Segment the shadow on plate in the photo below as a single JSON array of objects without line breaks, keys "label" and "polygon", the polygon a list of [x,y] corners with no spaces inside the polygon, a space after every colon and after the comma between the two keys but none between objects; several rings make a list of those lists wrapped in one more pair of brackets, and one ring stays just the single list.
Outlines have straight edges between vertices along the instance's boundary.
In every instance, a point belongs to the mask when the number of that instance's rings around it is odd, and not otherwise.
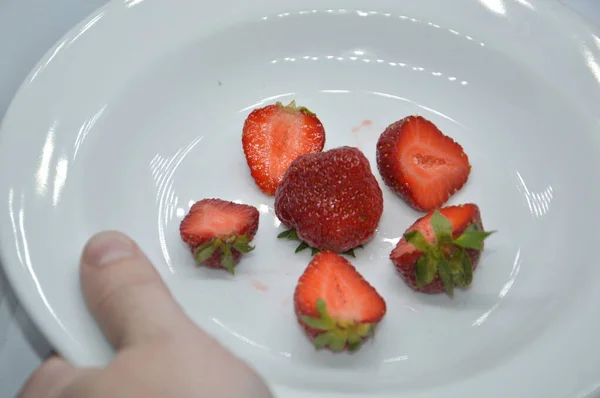
[{"label": "shadow on plate", "polygon": [[8,310],[7,325],[0,325],[0,350],[2,350],[4,344],[9,343],[5,339],[4,333],[8,332],[10,326],[10,322],[15,322],[21,332],[40,359],[45,359],[54,353],[51,346],[46,339],[41,333],[23,308],[19,304],[16,296],[5,276],[2,268],[0,265],[0,309],[3,305]]}]

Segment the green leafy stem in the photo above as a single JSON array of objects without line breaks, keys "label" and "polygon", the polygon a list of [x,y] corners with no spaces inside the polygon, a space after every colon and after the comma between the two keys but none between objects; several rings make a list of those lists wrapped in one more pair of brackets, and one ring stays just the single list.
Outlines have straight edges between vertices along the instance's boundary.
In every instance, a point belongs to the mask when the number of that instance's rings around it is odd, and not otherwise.
[{"label": "green leafy stem", "polygon": [[467,287],[472,283],[473,275],[473,266],[467,249],[482,251],[484,240],[496,231],[487,232],[479,230],[476,224],[469,225],[462,234],[455,239],[453,238],[451,222],[436,209],[430,220],[435,236],[434,242],[429,242],[419,230],[408,231],[404,236],[405,240],[424,254],[416,261],[415,271],[417,287],[421,288],[431,283],[438,273],[443,283],[445,291],[453,297],[455,286]]},{"label": "green leafy stem", "polygon": [[222,267],[228,270],[231,274],[235,274],[234,265],[234,259],[232,249],[242,253],[248,253],[255,249],[255,247],[250,245],[250,238],[246,235],[239,236],[233,236],[226,238],[219,238],[207,241],[195,249],[194,257],[197,264],[202,264],[220,250],[221,255],[221,259],[220,259]]},{"label": "green leafy stem", "polygon": [[325,301],[319,298],[316,303],[316,307],[319,317],[312,317],[304,316],[300,318],[302,322],[312,329],[322,332],[316,336],[313,342],[317,349],[328,347],[335,352],[343,351],[347,347],[349,351],[354,351],[360,348],[362,341],[366,338],[374,334],[375,330],[376,324],[369,323],[359,324],[361,323],[339,321],[334,319],[328,314]]},{"label": "green leafy stem", "polygon": [[[311,255],[313,256],[320,252],[320,250],[316,248],[310,246],[299,238],[296,231],[292,228],[281,233],[276,237],[279,239],[286,239],[292,241],[298,241],[301,243],[296,247],[295,253],[298,253],[306,249],[311,249]],[[356,258],[355,249],[360,249],[365,248],[361,245],[342,253],[341,254]]]},{"label": "green leafy stem", "polygon": [[282,108],[291,112],[299,112],[305,114],[309,116],[315,116],[315,113],[311,111],[307,108],[303,106],[297,106],[295,100],[292,100],[289,104],[284,106],[281,102],[277,102],[276,105]]}]

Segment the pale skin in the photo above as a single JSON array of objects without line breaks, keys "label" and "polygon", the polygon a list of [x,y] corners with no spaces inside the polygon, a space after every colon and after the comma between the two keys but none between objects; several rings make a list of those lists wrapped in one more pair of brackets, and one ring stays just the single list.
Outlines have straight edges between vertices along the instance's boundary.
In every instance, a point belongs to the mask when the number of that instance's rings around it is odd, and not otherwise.
[{"label": "pale skin", "polygon": [[103,232],[93,237],[83,250],[80,269],[81,285],[88,308],[117,353],[115,359],[104,368],[76,368],[57,356],[48,360],[30,377],[17,398],[165,398],[272,398],[270,391],[263,381],[252,369],[229,352],[210,336],[197,327],[185,314],[173,298],[153,266],[135,243],[128,237],[116,232]]}]

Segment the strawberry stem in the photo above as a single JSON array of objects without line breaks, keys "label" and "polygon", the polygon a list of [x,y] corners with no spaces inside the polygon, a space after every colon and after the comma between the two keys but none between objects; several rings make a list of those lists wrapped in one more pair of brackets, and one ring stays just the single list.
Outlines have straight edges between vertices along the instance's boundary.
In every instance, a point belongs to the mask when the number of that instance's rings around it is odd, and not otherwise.
[{"label": "strawberry stem", "polygon": [[[284,239],[292,241],[297,241],[301,243],[295,248],[295,254],[305,250],[309,248],[311,249],[311,256],[314,256],[320,252],[320,249],[312,247],[298,237],[297,232],[293,229],[289,229],[278,234],[277,237],[279,239]],[[355,249],[363,249],[364,245],[360,245],[347,251],[340,254],[356,258]]]},{"label": "strawberry stem", "polygon": [[229,244],[222,244],[222,245],[221,249],[223,254],[222,256],[221,263],[225,269],[226,269],[233,275],[235,275],[233,256],[232,254],[231,247]]},{"label": "strawberry stem", "polygon": [[454,244],[463,248],[473,249],[481,251],[483,248],[483,244],[484,240],[495,232],[495,231],[488,232],[484,231],[477,231],[475,225],[470,225],[463,234],[453,241]]},{"label": "strawberry stem", "polygon": [[322,332],[314,338],[313,343],[318,350],[323,348],[328,347],[335,352],[343,351],[347,346],[350,351],[355,351],[359,349],[364,339],[374,334],[376,324],[366,323],[356,323],[352,321],[340,321],[333,318],[328,314],[325,301],[319,297],[316,303],[316,307],[319,317],[311,317],[305,316],[301,317],[301,321],[310,328]]},{"label": "strawberry stem", "polygon": [[218,238],[207,241],[194,250],[194,257],[197,264],[199,265],[205,262],[215,254],[219,250],[221,254],[221,266],[234,275],[235,275],[233,250],[245,254],[252,251],[256,248],[250,245],[250,238],[246,235],[239,236],[232,236],[225,238]]},{"label": "strawberry stem", "polygon": [[309,245],[304,242],[303,242],[296,248],[295,253],[298,253],[310,247],[309,246]]},{"label": "strawberry stem", "polygon": [[199,265],[203,263],[211,257],[214,253],[218,246],[213,241],[209,241],[198,247],[195,251],[194,255],[196,263]]},{"label": "strawberry stem", "polygon": [[276,105],[282,108],[287,111],[295,113],[302,113],[309,116],[316,116],[316,114],[308,109],[308,108],[301,106],[300,107],[296,105],[296,101],[292,100],[289,104],[284,106],[281,102],[277,102]]},{"label": "strawberry stem", "polygon": [[459,237],[453,240],[452,231],[452,223],[437,209],[429,220],[436,238],[430,243],[419,230],[414,230],[404,234],[404,239],[422,253],[415,265],[416,286],[421,289],[433,282],[437,274],[440,278],[448,295],[453,296],[455,286],[466,288],[473,282],[473,265],[467,249],[482,251],[484,241],[496,231],[487,232],[478,230],[477,225],[473,224],[467,227]]}]

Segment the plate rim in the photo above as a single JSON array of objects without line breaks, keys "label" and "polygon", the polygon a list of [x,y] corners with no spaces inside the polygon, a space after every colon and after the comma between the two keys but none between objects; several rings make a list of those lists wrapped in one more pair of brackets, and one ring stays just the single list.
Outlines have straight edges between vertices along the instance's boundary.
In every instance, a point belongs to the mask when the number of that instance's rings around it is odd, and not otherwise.
[{"label": "plate rim", "polygon": [[[0,266],[4,271],[6,281],[29,316],[37,327],[40,332],[60,354],[74,364],[82,364],[74,348],[66,347],[66,339],[58,333],[58,329],[47,326],[51,318],[57,321],[53,317],[36,310],[37,306],[31,296],[39,296],[39,293],[31,294],[21,281],[23,274],[30,275],[28,271],[17,271],[23,267],[19,264],[10,264],[8,252],[7,235],[12,235],[9,225],[3,225],[0,229]],[[53,44],[35,64],[23,80],[10,102],[5,114],[0,121],[0,145],[2,145],[5,135],[4,122],[14,111],[19,105],[20,98],[29,85],[32,77],[41,66],[46,65],[51,61],[58,48],[64,41],[77,35],[79,30],[101,14],[106,15],[111,12],[118,13],[120,8],[124,6],[124,0],[111,0],[90,13],[73,26]],[[559,9],[561,14],[567,15],[572,22],[600,37],[600,26],[594,23],[565,4],[560,0],[529,0],[529,2]],[[288,387],[283,387],[275,390],[275,392],[285,392],[285,396],[289,398],[303,398],[307,396],[302,392],[293,391]],[[322,398],[347,398],[354,395],[343,393],[325,393]],[[594,390],[586,392],[582,397],[592,396],[600,387],[595,386]],[[505,0],[513,2],[521,2],[518,0]],[[569,31],[573,31],[573,27],[569,26]],[[245,0],[233,0],[242,2]],[[274,389],[277,385],[271,385]],[[390,398],[396,395],[390,394]]]}]

